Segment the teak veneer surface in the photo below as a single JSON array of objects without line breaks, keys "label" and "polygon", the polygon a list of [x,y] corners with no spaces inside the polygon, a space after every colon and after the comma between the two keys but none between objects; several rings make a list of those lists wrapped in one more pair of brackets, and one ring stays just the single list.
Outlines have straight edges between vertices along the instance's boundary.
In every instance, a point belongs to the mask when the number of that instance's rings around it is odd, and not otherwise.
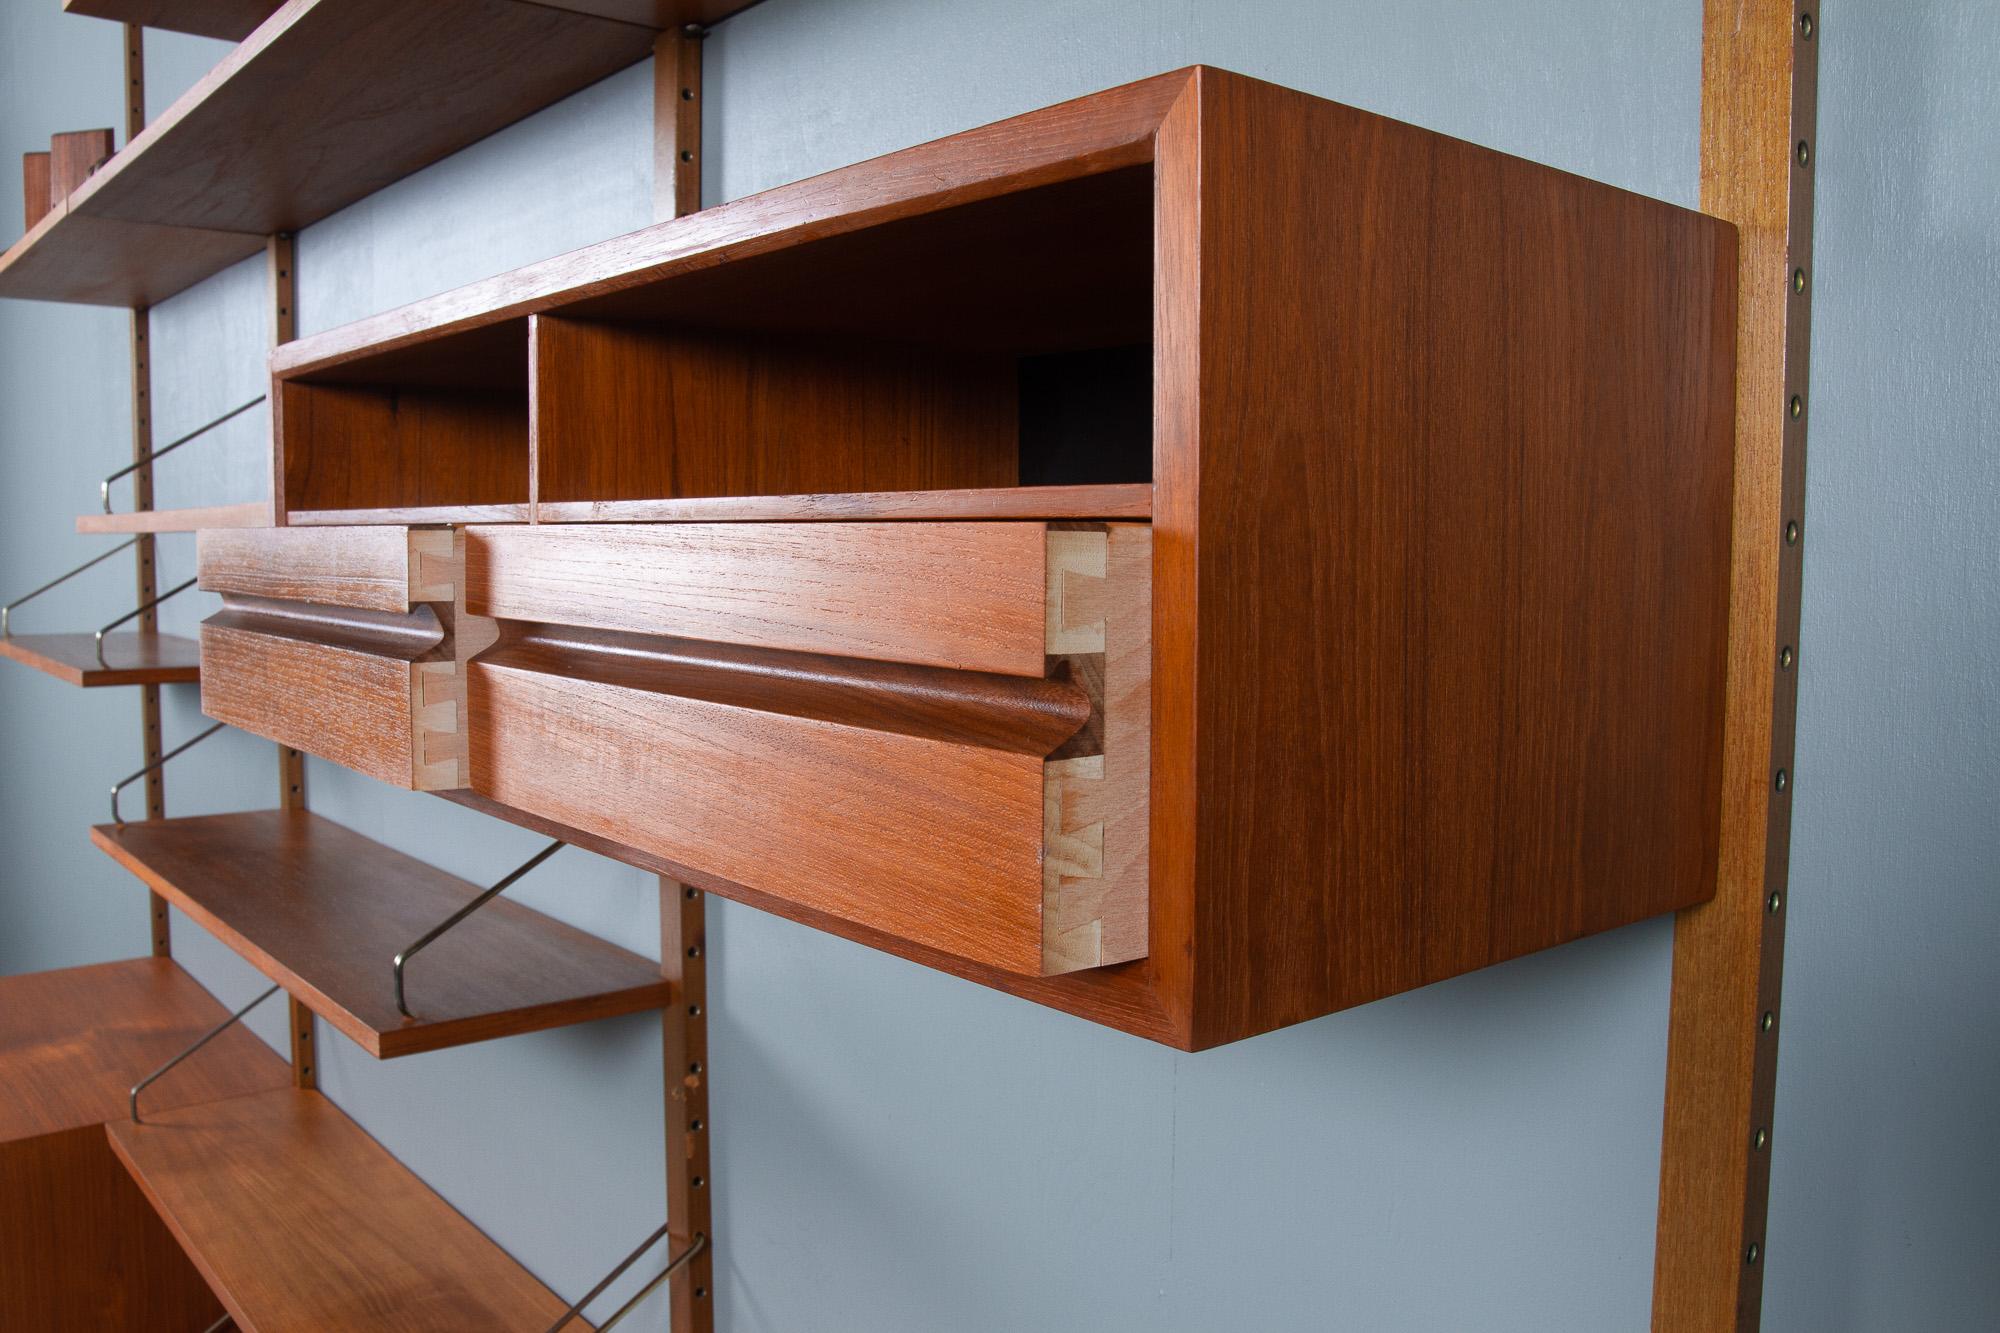
[{"label": "teak veneer surface", "polygon": [[536,516],[544,523],[712,522],[1147,519],[1152,514],[1150,483],[1008,487],[954,490],[757,496],[729,496],[639,500],[539,501]]},{"label": "teak veneer surface", "polygon": [[542,1333],[566,1305],[433,1192],[317,1091],[286,1089],[150,1115],[144,1124],[116,1123],[108,1129],[112,1147],[245,1333]]},{"label": "teak veneer surface", "polygon": [[110,1148],[103,1127],[96,1124],[0,1143],[0,1327],[43,1333],[156,1333],[162,1329],[206,1329],[222,1314],[222,1307]]},{"label": "teak veneer surface", "polygon": [[[171,959],[151,957],[0,978],[0,1143],[98,1124],[127,1115],[128,1090],[227,1016],[227,1011]],[[239,1027],[225,1033],[147,1092],[148,1108],[164,1108],[287,1086],[287,1065],[254,1035]]]},{"label": "teak veneer surface", "polygon": [[393,1057],[659,1007],[670,997],[655,963],[503,897],[491,901],[411,960],[406,972],[406,995],[416,1018],[404,1018],[395,1006],[391,964],[394,956],[477,894],[481,888],[307,812],[279,810],[96,826],[93,842],[376,1058]]},{"label": "teak veneer surface", "polygon": [[183,637],[158,633],[119,631],[105,636],[101,661],[93,634],[17,634],[0,638],[0,656],[6,656],[70,684],[87,688],[111,686],[187,683],[199,680],[199,644]]}]

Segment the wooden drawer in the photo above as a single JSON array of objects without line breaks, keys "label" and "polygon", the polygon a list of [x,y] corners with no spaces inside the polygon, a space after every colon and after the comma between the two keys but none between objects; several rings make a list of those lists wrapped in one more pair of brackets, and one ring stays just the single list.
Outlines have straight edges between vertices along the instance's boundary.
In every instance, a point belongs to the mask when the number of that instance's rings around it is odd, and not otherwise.
[{"label": "wooden drawer", "polygon": [[450,528],[355,527],[206,530],[199,534],[198,586],[222,594],[224,606],[201,629],[202,705],[208,716],[409,789],[442,790],[466,785],[461,650],[469,653],[486,640],[457,634],[462,537]]},{"label": "wooden drawer", "polygon": [[962,523],[493,526],[465,530],[466,610],[496,620],[497,641],[467,664],[470,784],[481,795],[664,858],[697,882],[717,882],[1018,974],[1049,975],[1143,957],[1147,951],[1151,543],[1145,524]]}]

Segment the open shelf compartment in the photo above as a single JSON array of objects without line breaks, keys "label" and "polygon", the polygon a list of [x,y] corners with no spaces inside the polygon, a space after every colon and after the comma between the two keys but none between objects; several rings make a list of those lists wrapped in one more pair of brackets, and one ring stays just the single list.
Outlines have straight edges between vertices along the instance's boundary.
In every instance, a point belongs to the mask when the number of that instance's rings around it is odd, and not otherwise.
[{"label": "open shelf compartment", "polygon": [[[1053,180],[1029,178],[970,201],[940,198],[876,226],[790,233],[723,263],[713,254],[552,295],[506,315],[428,329],[393,346],[307,361],[279,353],[277,437],[291,523],[530,517],[558,521],[1150,517],[1153,447],[1154,180],[1150,162],[1099,165],[1084,159]],[[721,249],[706,215],[640,235],[683,233]]]},{"label": "open shelf compartment", "polygon": [[502,897],[481,907],[409,963],[405,982],[412,1019],[395,1006],[392,965],[395,956],[478,894],[480,888],[306,811],[262,811],[95,827],[93,842],[370,1054],[387,1058],[660,1007],[671,994],[655,963]]}]

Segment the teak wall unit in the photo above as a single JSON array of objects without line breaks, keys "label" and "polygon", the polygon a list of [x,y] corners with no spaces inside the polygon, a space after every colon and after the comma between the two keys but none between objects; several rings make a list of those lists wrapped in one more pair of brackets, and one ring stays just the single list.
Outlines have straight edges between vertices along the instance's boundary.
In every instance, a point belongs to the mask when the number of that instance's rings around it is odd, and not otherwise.
[{"label": "teak wall unit", "polygon": [[[1151,79],[728,204],[282,347],[274,358],[279,505],[291,525],[398,523],[465,523],[468,619],[499,642],[461,660],[473,793],[641,854],[685,880],[1133,1032],[1192,1049],[1237,1039],[1708,898],[1718,832],[1732,450],[1735,235],[1725,223],[1352,109],[1208,68]],[[1128,592],[1086,593],[1094,627],[1151,602],[1130,690],[1149,764],[1090,748],[1147,780],[1148,835],[1138,848],[1101,821],[1103,862],[1145,866],[1145,926],[1080,970],[1049,944],[1054,893],[1001,899],[1007,862],[1096,832],[1096,819],[1040,828],[1028,775],[1082,724],[1049,716],[1089,670],[1058,662],[1035,557],[1082,528],[1132,550]],[[206,690],[233,692],[239,668],[208,644]]]},{"label": "teak wall unit", "polygon": [[[1655,1324],[1755,1327],[1767,1154],[1736,1121],[1769,1119],[1788,742],[1802,436],[1813,14],[1787,4],[1711,5],[1704,41],[1704,197],[1730,225],[1343,107],[1205,68],[1161,76],[668,223],[292,345],[290,230],[653,49],[661,216],[689,213],[699,183],[699,34],[664,31],[741,9],[639,0],[461,0],[361,23],[326,0],[64,0],[72,10],[246,39],[240,51],[147,130],[138,28],[127,26],[128,150],[67,191],[0,262],[0,295],[134,304],[135,459],[150,448],[145,304],[265,247],[277,326],[271,502],[156,515],[142,465],[133,513],[80,519],[84,531],[204,531],[201,577],[227,604],[204,630],[204,707],[280,741],[280,811],[101,828],[98,843],[293,991],[294,1088],[168,1111],[170,1143],[133,1124],[109,1139],[240,1323],[301,1317],[308,1306],[230,1237],[274,1220],[214,1213],[211,1158],[237,1157],[257,1190],[393,1177],[415,1250],[441,1204],[313,1093],[313,1010],[383,1057],[677,997],[664,1011],[675,1329],[709,1326],[704,1076],[702,887],[1116,1027],[1191,1049],[1232,1040],[1665,910],[1680,908]],[[401,924],[325,867],[350,852],[442,906],[471,888],[305,813],[302,742],[342,762],[662,873],[661,975],[588,940],[534,978],[456,970],[422,1019],[392,1016],[368,960]],[[31,1168],[114,1209],[201,1305],[94,1130]],[[178,181],[219,171],[272,85],[314,88],[229,189],[190,196]],[[399,1290],[510,1289],[509,1261],[465,1238]],[[406,161],[371,159],[343,87],[393,102]],[[547,947],[564,929],[503,903],[480,928],[502,952]],[[270,901],[205,871],[259,847],[295,892]],[[464,56],[540,81],[478,80],[465,101],[431,96],[438,60]],[[6,651],[82,684],[126,682],[31,645]],[[525,25],[561,28],[555,61],[507,61]],[[313,1286],[315,1326],[345,1326],[340,1283]],[[147,759],[159,758],[157,676],[145,684]],[[1775,576],[1759,534],[1789,515]],[[279,707],[291,691],[323,725],[301,729]],[[302,1219],[348,1206],[304,1188]],[[140,538],[140,601],[153,596],[149,535]],[[148,820],[165,813],[158,769],[148,774]],[[314,64],[329,37],[354,59]],[[1783,257],[1786,299],[1762,288]]]}]

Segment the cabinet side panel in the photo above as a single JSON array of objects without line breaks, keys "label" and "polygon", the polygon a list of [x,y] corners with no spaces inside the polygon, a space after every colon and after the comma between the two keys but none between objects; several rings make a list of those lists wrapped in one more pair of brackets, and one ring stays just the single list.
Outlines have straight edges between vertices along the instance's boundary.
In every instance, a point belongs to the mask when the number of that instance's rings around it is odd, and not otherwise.
[{"label": "cabinet side panel", "polygon": [[1708,898],[1714,891],[1729,553],[1734,232],[1712,219],[1388,120],[1234,76],[1204,70],[1198,570],[1198,1041],[1225,1040],[1335,1010]]}]

